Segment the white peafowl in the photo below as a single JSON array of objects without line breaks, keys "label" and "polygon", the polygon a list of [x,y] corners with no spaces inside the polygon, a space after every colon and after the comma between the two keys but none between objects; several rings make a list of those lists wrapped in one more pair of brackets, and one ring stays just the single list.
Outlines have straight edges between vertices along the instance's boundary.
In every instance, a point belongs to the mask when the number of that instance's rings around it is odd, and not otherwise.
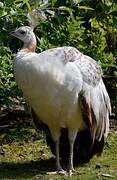
[{"label": "white peafowl", "polygon": [[[60,155],[59,146],[61,133],[61,129],[68,129],[69,149],[69,161],[67,170],[67,174],[71,176],[74,171],[73,164],[73,153],[74,143],[78,132],[80,132],[86,129],[89,129],[91,136],[91,146],[92,148],[95,141],[100,142],[103,136],[107,136],[109,129],[109,114],[111,110],[110,100],[104,84],[102,78],[102,71],[99,65],[92,58],[81,53],[80,51],[73,47],[61,47],[50,49],[38,54],[35,52],[36,46],[36,38],[32,28],[28,26],[23,26],[11,32],[11,36],[12,35],[18,38],[24,42],[23,48],[19,51],[14,59],[14,71],[15,77],[19,87],[23,90],[24,95],[28,100],[30,105],[38,118],[48,127],[51,133],[55,145],[56,163],[57,173],[66,173],[62,168],[60,164]],[[85,141],[81,143],[85,143]]]}]

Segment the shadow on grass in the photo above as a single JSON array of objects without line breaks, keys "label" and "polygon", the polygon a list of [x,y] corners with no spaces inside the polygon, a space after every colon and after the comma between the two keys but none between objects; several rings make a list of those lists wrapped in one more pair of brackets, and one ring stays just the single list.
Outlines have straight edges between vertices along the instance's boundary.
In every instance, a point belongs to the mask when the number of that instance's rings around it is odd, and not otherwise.
[{"label": "shadow on grass", "polygon": [[55,170],[55,159],[53,158],[51,158],[47,160],[33,161],[20,163],[16,163],[4,162],[0,164],[0,179],[7,179],[5,178],[12,179],[18,179],[25,178],[25,179],[29,178],[33,178],[37,175],[46,175],[47,172],[50,172]]}]

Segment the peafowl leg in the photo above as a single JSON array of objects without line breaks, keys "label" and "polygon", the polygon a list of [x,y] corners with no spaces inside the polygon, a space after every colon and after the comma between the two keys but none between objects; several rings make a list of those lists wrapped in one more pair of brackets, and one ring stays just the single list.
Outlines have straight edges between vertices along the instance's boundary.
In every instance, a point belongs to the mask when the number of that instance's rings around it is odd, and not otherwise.
[{"label": "peafowl leg", "polygon": [[63,170],[60,164],[60,160],[59,149],[60,133],[60,131],[55,130],[57,131],[52,131],[52,128],[51,130],[52,136],[55,143],[55,147],[56,159],[56,170],[55,174],[58,174],[56,173],[66,175],[66,171]]},{"label": "peafowl leg", "polygon": [[73,151],[75,139],[76,139],[77,131],[70,131],[68,135],[69,137],[70,151],[69,158],[68,171],[68,176],[71,176],[75,170],[74,171],[73,164]]},{"label": "peafowl leg", "polygon": [[65,174],[65,172],[62,168],[60,164],[59,150],[59,139],[55,141],[56,157],[56,166],[57,172],[61,174]]}]

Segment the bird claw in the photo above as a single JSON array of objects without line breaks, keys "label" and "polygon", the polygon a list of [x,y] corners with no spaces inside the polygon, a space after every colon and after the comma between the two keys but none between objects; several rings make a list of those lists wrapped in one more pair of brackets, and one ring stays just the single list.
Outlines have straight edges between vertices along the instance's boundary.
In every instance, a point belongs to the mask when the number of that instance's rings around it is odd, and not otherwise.
[{"label": "bird claw", "polygon": [[53,175],[57,174],[57,171],[53,171],[51,172],[47,172],[47,175]]},{"label": "bird claw", "polygon": [[66,177],[67,173],[67,172],[62,169],[59,169],[59,170],[51,172],[47,172],[48,175],[57,175],[55,174],[65,175]]},{"label": "bird claw", "polygon": [[74,168],[70,168],[69,170],[68,168],[67,175],[69,177],[71,177],[75,172]]},{"label": "bird claw", "polygon": [[64,170],[62,169],[56,172],[61,175],[66,175],[68,173]]}]

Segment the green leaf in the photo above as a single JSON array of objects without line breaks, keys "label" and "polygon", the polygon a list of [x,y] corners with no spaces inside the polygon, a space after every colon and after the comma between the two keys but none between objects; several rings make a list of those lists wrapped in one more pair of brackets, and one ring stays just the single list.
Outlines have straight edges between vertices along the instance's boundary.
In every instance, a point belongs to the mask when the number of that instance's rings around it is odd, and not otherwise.
[{"label": "green leaf", "polygon": [[57,9],[68,12],[72,20],[75,21],[74,15],[73,14],[73,10],[70,8],[65,6],[61,6]]},{"label": "green leaf", "polygon": [[80,9],[87,10],[95,10],[93,8],[86,6],[82,6],[78,5],[79,10]]},{"label": "green leaf", "polygon": [[0,18],[6,16],[7,14],[8,13],[2,10],[0,10]]},{"label": "green leaf", "polygon": [[113,17],[113,27],[116,28],[117,28],[117,17]]},{"label": "green leaf", "polygon": [[24,0],[24,1],[27,6],[28,10],[31,10],[31,8],[30,4],[28,0]]},{"label": "green leaf", "polygon": [[16,0],[13,2],[17,3],[21,3],[21,1],[24,5],[25,3],[26,5],[29,11],[30,10],[31,12],[31,7],[29,1],[30,0]]},{"label": "green leaf", "polygon": [[19,3],[23,2],[23,0],[15,0],[14,3]]},{"label": "green leaf", "polygon": [[46,10],[46,13],[47,11],[50,15],[54,17],[55,15],[55,11],[50,10]]},{"label": "green leaf", "polygon": [[112,11],[109,13],[110,15],[117,16],[117,10],[115,11],[116,10]]},{"label": "green leaf", "polygon": [[57,1],[58,0],[53,0],[51,1],[52,5],[53,7]]}]

